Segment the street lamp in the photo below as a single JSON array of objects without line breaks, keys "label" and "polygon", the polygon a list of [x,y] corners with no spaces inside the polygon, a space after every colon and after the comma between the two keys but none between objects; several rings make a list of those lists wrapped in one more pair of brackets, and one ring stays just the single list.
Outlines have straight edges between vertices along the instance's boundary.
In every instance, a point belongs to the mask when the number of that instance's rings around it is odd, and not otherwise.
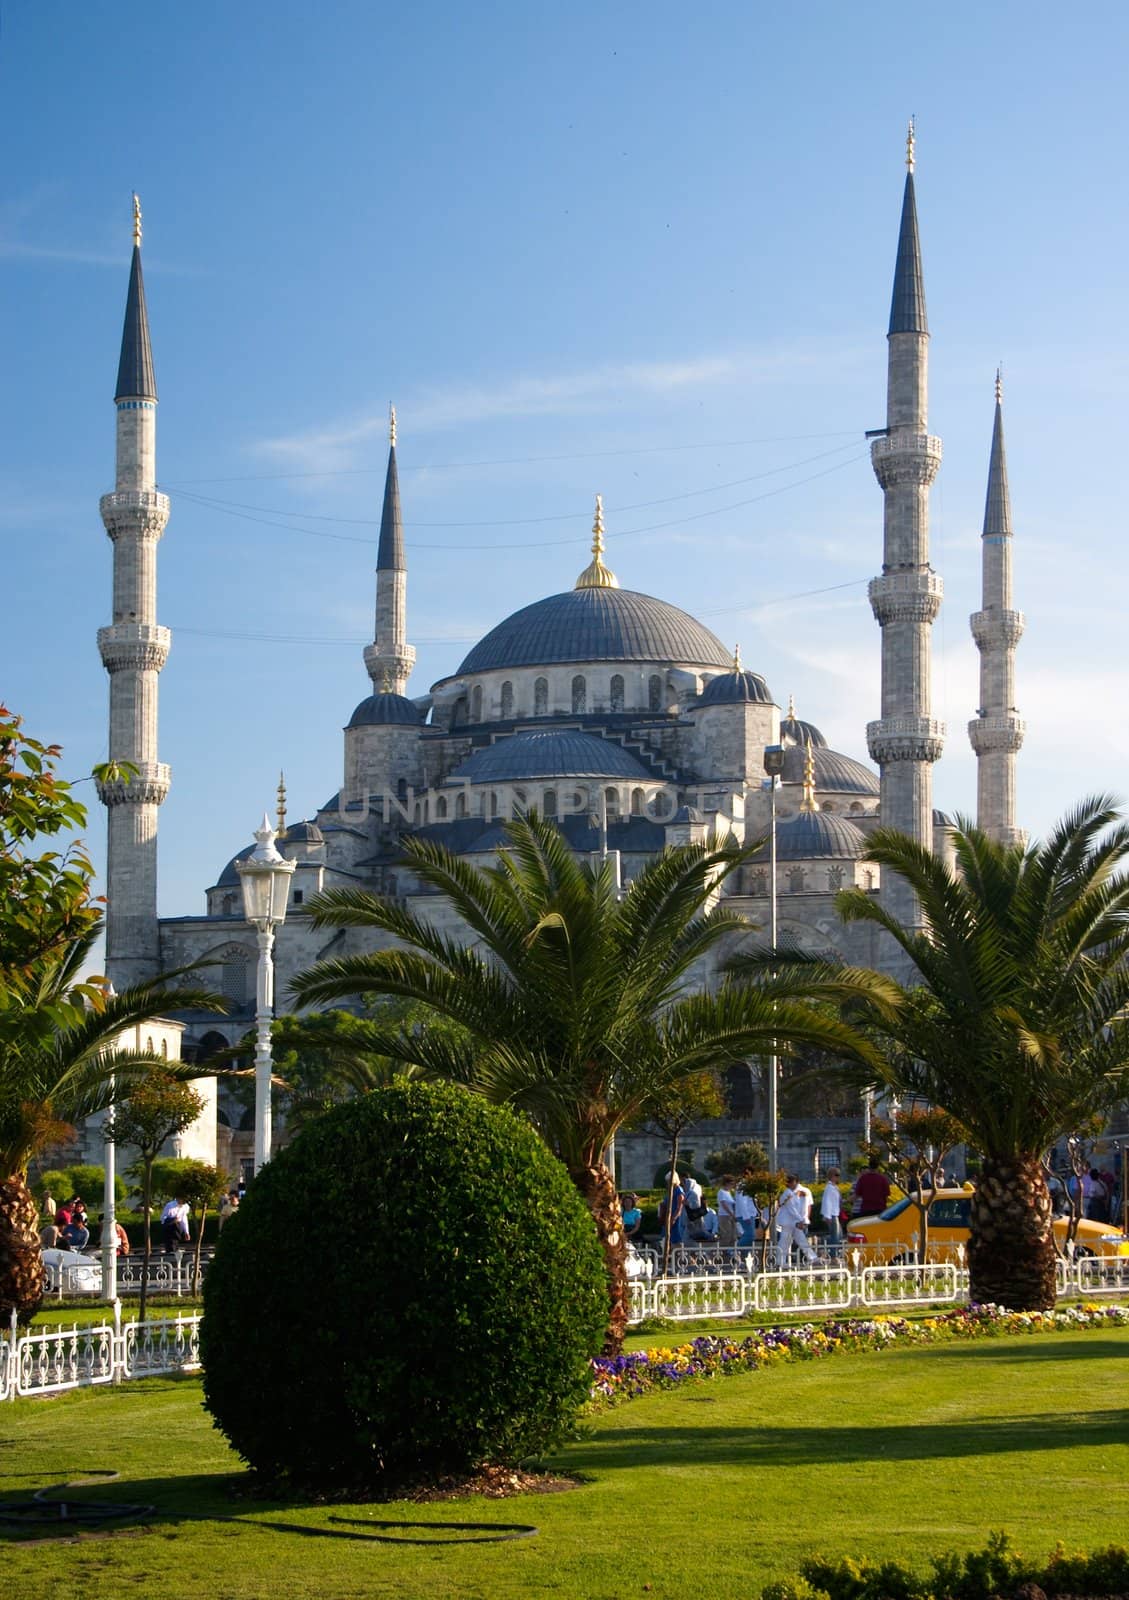
[{"label": "street lamp", "polygon": [[283,858],[275,846],[276,834],[265,813],[262,823],[255,833],[256,845],[250,856],[237,864],[243,895],[245,920],[256,929],[258,946],[256,1013],[254,1173],[258,1172],[271,1155],[271,1085],[272,1071],[271,1028],[274,982],[273,948],[276,928],[285,921],[290,882],[296,864]]},{"label": "street lamp", "polygon": [[[774,952],[778,941],[777,872],[777,836],[776,791],[784,767],[785,751],[781,744],[765,746],[763,760],[770,797],[770,863],[769,886],[770,910],[770,943]],[[774,1038],[769,1063],[768,1094],[769,1141],[769,1170],[775,1175],[779,1167],[778,1142],[778,1057]]]},{"label": "street lamp", "polygon": [[[116,1217],[116,1149],[112,1136],[116,1077],[110,1077],[111,1102],[103,1117],[104,1141],[104,1180],[101,1242],[103,1298],[111,1305],[117,1297],[117,1255],[118,1247]],[[115,994],[112,983],[107,981],[104,991],[108,1002]]]}]

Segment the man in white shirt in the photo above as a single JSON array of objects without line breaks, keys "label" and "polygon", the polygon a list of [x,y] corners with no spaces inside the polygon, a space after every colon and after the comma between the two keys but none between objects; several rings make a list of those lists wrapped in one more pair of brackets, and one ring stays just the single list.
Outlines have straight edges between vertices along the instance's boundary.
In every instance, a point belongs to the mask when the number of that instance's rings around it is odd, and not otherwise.
[{"label": "man in white shirt", "polygon": [[828,1177],[821,1200],[820,1214],[827,1240],[828,1255],[834,1259],[841,1255],[842,1247],[842,1232],[841,1215],[843,1207],[841,1192],[838,1183],[840,1172],[838,1168],[831,1168],[828,1173]]},{"label": "man in white shirt", "polygon": [[734,1180],[732,1175],[726,1174],[722,1179],[717,1198],[718,1228],[718,1242],[721,1247],[731,1247],[736,1244],[737,1232],[737,1215],[735,1199],[733,1191]]},{"label": "man in white shirt", "polygon": [[800,1185],[797,1174],[789,1173],[779,1197],[777,1209],[777,1258],[779,1270],[787,1270],[790,1264],[791,1249],[795,1243],[810,1265],[816,1260],[815,1252],[807,1238],[807,1230],[812,1198],[810,1191]]},{"label": "man in white shirt", "polygon": [[742,1247],[751,1247],[755,1242],[755,1233],[758,1216],[758,1209],[754,1197],[741,1188],[735,1195],[735,1207],[738,1230],[738,1244]]}]

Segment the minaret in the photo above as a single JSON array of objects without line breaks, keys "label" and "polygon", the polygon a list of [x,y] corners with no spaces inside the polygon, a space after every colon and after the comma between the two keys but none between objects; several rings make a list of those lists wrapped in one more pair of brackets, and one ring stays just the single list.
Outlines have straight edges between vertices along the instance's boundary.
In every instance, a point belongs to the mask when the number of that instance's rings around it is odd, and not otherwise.
[{"label": "minaret", "polygon": [[373,693],[383,692],[382,686],[386,675],[391,692],[403,695],[417,654],[406,640],[406,586],[407,576],[396,457],[396,409],[390,406],[390,443],[378,549],[374,643],[364,649],[365,665],[373,684]]},{"label": "minaret", "polygon": [[157,974],[159,967],[157,908],[157,818],[170,784],[169,767],[157,761],[158,676],[170,649],[170,631],[156,623],[156,550],[169,516],[169,498],[156,490],[156,391],[141,264],[141,209],[134,194],[133,252],[116,390],[116,479],[114,492],[101,497],[100,512],[113,548],[112,624],[98,630],[98,649],[110,679],[109,759],[133,765],[137,772],[98,783],[108,822],[106,942],[106,973],[118,991]]},{"label": "minaret", "polygon": [[[928,334],[914,187],[914,127],[911,120],[907,142],[907,167],[888,335],[887,427],[872,445],[872,465],[885,496],[883,574],[869,584],[870,605],[882,631],[880,719],[867,725],[868,747],[881,772],[880,812],[882,824],[904,831],[929,848],[933,847],[932,764],[942,753],[944,726],[931,716],[931,628],[941,603],[942,582],[930,567],[928,541],[929,491],[941,461],[941,441],[927,433]],[[914,899],[905,881],[887,872],[882,883],[883,904],[901,921],[912,924],[918,919]]]},{"label": "minaret", "polygon": [[1015,708],[1015,650],[1024,630],[1024,615],[1012,608],[1012,527],[1002,421],[1002,378],[997,371],[994,420],[982,540],[982,609],[970,617],[972,634],[980,654],[980,703],[978,716],[969,723],[969,737],[977,758],[977,826],[1003,844],[1023,844],[1026,836],[1016,825],[1016,756],[1023,742],[1024,725]]}]

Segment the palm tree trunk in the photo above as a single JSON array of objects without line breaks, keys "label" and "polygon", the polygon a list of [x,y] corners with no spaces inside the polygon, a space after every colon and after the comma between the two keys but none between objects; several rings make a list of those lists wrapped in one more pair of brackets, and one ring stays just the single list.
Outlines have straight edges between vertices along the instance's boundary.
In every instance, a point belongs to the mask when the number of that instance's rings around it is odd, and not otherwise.
[{"label": "palm tree trunk", "polygon": [[619,1201],[613,1177],[607,1166],[602,1162],[570,1170],[572,1180],[589,1208],[604,1255],[608,1278],[609,1300],[609,1318],[603,1354],[616,1356],[621,1351],[627,1326],[628,1304],[628,1282],[626,1268],[626,1244]]},{"label": "palm tree trunk", "polygon": [[24,1174],[18,1172],[0,1181],[0,1321],[7,1323],[14,1308],[20,1322],[26,1324],[40,1307],[43,1298],[45,1275],[38,1233],[38,1209]]},{"label": "palm tree trunk", "polygon": [[1051,1200],[1039,1156],[1031,1155],[989,1165],[979,1180],[971,1202],[969,1258],[971,1301],[1024,1311],[1053,1309],[1056,1299],[1056,1255],[1053,1241]]},{"label": "palm tree trunk", "polygon": [[142,1272],[139,1307],[139,1322],[144,1323],[146,1319],[149,1270],[152,1249],[151,1238],[152,1157],[145,1157],[143,1161],[143,1211],[145,1227]]}]

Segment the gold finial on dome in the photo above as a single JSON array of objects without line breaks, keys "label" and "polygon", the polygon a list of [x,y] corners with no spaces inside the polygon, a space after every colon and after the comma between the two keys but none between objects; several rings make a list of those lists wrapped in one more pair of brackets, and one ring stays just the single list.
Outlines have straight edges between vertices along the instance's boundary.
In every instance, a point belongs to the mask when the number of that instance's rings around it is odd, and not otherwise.
[{"label": "gold finial on dome", "polygon": [[140,247],[142,240],[142,217],[141,206],[138,194],[134,191],[132,195],[133,209],[133,242],[135,246]]},{"label": "gold finial on dome", "polygon": [[786,718],[788,720],[796,721],[796,714],[794,700],[794,695],[790,693]]},{"label": "gold finial on dome", "polygon": [[592,561],[579,576],[575,585],[575,589],[592,588],[619,588],[618,578],[604,564],[602,558],[604,550],[604,531],[602,495],[596,495],[595,516],[593,526]]},{"label": "gold finial on dome", "polygon": [[742,671],[740,648],[739,642],[735,646],[733,660],[733,666],[732,670],[736,674]]},{"label": "gold finial on dome", "polygon": [[389,410],[389,432],[390,446],[394,448],[396,444],[396,438],[397,426],[395,406],[390,403]]},{"label": "gold finial on dome", "polygon": [[802,798],[800,808],[801,812],[813,813],[818,812],[820,808],[815,796],[815,769],[812,745],[809,737],[805,743],[805,756]]},{"label": "gold finial on dome", "polygon": [[277,793],[277,836],[281,836],[285,833],[286,805],[286,789],[284,777],[284,773],[280,771]]},{"label": "gold finial on dome", "polygon": [[911,116],[908,123],[906,145],[906,154],[905,161],[908,172],[912,174],[915,169],[915,117]]}]

